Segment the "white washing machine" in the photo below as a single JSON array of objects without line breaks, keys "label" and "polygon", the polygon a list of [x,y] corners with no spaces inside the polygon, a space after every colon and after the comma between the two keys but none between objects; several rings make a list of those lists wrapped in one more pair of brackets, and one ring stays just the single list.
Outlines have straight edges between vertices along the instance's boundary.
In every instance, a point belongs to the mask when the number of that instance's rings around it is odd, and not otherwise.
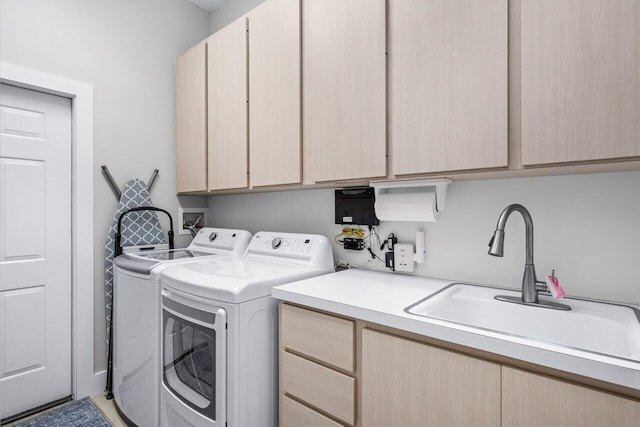
[{"label": "white washing machine", "polygon": [[310,277],[334,272],[333,257],[329,241],[324,236],[270,232],[258,232],[252,239],[243,257],[220,257],[168,268],[161,274],[162,294],[162,358],[161,425],[168,427],[196,426],[257,427],[278,426],[278,302],[270,296],[272,287]]},{"label": "white washing machine", "polygon": [[118,409],[132,422],[141,427],[157,427],[160,422],[160,321],[160,275],[163,270],[171,265],[182,264],[224,255],[231,256],[238,256],[244,253],[252,234],[244,230],[238,230],[211,228],[202,228],[186,249],[144,251],[124,253],[114,259],[113,333],[114,346],[113,359],[113,392]]}]

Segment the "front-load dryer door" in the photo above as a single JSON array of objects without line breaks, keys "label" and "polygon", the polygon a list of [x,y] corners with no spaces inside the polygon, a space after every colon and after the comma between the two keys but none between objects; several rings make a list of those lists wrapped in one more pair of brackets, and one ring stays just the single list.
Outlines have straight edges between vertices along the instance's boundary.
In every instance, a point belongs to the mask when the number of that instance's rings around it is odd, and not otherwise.
[{"label": "front-load dryer door", "polygon": [[163,353],[162,374],[164,387],[170,391],[170,396],[183,406],[181,412],[188,414],[187,418],[204,418],[212,425],[224,425],[226,417],[226,310],[209,304],[204,311],[197,302],[193,303],[167,290],[162,290],[162,296],[163,338],[162,336]]}]

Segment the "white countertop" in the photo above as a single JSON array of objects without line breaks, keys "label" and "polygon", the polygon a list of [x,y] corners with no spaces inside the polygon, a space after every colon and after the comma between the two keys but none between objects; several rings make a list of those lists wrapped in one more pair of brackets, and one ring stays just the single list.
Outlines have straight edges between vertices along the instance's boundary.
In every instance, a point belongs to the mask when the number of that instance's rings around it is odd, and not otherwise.
[{"label": "white countertop", "polygon": [[404,308],[455,282],[446,280],[376,271],[351,269],[275,287],[272,291],[272,296],[278,299],[406,331],[540,365],[640,390],[640,361],[631,361],[534,340],[499,333],[406,313]]}]

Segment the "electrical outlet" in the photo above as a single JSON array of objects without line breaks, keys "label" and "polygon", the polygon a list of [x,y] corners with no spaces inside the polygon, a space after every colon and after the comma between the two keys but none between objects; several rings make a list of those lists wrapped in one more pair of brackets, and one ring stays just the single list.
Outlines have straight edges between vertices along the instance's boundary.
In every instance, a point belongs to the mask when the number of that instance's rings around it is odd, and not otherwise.
[{"label": "electrical outlet", "polygon": [[414,248],[413,244],[399,243],[394,244],[394,255],[395,271],[410,272],[414,272],[414,261],[413,256],[414,252]]}]

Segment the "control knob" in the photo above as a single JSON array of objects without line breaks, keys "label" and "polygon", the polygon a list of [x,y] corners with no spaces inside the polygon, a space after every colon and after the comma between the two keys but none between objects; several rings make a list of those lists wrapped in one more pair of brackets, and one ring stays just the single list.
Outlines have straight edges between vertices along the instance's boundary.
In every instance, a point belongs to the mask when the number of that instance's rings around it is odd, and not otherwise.
[{"label": "control knob", "polygon": [[283,241],[283,240],[281,237],[277,237],[273,239],[271,243],[272,247],[272,249],[277,249],[282,245]]}]

